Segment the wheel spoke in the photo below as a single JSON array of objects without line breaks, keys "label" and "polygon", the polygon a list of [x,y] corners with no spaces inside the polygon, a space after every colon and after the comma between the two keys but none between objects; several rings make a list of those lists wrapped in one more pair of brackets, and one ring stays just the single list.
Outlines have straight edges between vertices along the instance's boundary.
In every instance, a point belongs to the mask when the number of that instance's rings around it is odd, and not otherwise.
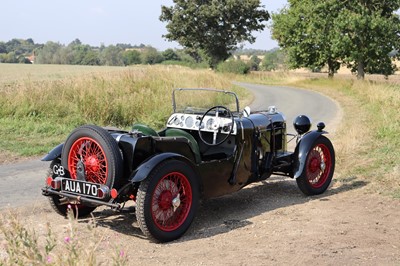
[{"label": "wheel spoke", "polygon": [[[159,229],[166,231],[173,231],[183,224],[189,212],[191,205],[191,197],[192,199],[190,183],[185,175],[177,172],[173,172],[164,176],[158,183],[153,193],[152,202],[152,211],[153,219]],[[177,203],[174,207],[174,199]]]},{"label": "wheel spoke", "polygon": [[105,184],[107,180],[108,172],[107,162],[105,154],[101,146],[94,140],[88,137],[84,137],[75,141],[72,145],[69,153],[68,164],[71,178],[76,179],[77,177],[77,173],[76,168],[79,161],[83,162],[85,166],[86,176],[87,181],[96,183]]},{"label": "wheel spoke", "polygon": [[307,161],[306,167],[307,175],[307,179],[310,185],[315,188],[319,188],[324,184],[328,177],[331,168],[330,155],[329,149],[323,144],[319,144],[313,148],[310,152]]}]

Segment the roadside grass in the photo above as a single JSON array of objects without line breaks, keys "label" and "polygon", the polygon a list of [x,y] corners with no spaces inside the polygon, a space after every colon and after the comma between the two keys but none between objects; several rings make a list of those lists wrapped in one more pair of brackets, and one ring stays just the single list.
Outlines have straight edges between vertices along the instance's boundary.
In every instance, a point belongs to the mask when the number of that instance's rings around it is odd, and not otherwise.
[{"label": "roadside grass", "polygon": [[38,65],[12,65],[0,64],[0,70],[2,74],[0,78],[0,149],[6,152],[10,152],[18,156],[33,156],[46,153],[53,147],[64,140],[72,129],[83,124],[96,124],[102,126],[114,126],[127,129],[135,122],[147,124],[156,129],[161,129],[172,110],[171,97],[173,89],[185,87],[201,87],[234,90],[241,98],[250,99],[251,95],[243,89],[233,86],[228,78],[206,70],[193,70],[188,68],[176,66],[161,66],[113,67],[94,67]]},{"label": "roadside grass", "polygon": [[320,75],[308,76],[284,73],[285,72],[273,74],[260,72],[238,78],[244,81],[265,84],[276,84],[302,88],[320,92],[336,100],[343,109],[343,118],[337,130],[332,136],[337,156],[337,164],[335,177],[336,183],[347,183],[355,178],[371,184],[371,190],[382,194],[388,194],[396,198],[400,198],[400,137],[400,82],[392,79],[391,81],[375,80],[358,81],[351,77],[338,75],[332,80]]},{"label": "roadside grass", "polygon": [[7,151],[12,158],[12,153],[15,156],[31,156],[44,155],[53,147],[59,144],[61,138],[66,137],[65,135],[71,128],[71,127],[60,122],[58,123],[39,118],[22,118],[4,117],[0,119],[0,148],[3,152]]},{"label": "roadside grass", "polygon": [[95,229],[96,223],[93,217],[83,227],[74,216],[72,210],[68,212],[65,228],[62,232],[56,232],[49,221],[44,227],[40,227],[29,228],[15,212],[9,212],[7,216],[0,217],[0,243],[3,242],[4,251],[0,250],[0,265],[10,266],[15,265],[61,265],[78,266],[107,264],[116,266],[129,265],[129,258],[123,249],[117,246],[107,247],[107,252],[108,256],[101,256],[101,264],[99,261],[100,256],[104,251],[107,236]]}]

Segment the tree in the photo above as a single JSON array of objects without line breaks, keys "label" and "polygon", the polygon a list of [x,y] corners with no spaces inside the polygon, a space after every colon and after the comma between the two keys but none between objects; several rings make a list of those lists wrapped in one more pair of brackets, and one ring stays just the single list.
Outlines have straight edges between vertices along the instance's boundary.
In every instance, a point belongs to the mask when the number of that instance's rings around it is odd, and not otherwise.
[{"label": "tree", "polygon": [[81,45],[82,45],[82,42],[77,38],[69,44],[70,46]]},{"label": "tree", "polygon": [[171,7],[163,6],[160,20],[167,23],[166,27],[168,32],[164,37],[172,41],[176,41],[186,48],[198,51],[202,51],[208,58],[209,65],[213,68],[220,62],[226,60],[236,48],[238,44],[247,41],[252,43],[256,40],[252,33],[254,31],[262,31],[265,27],[264,22],[270,18],[269,14],[260,3],[260,0],[194,0],[190,1],[182,0],[172,0],[176,4]]},{"label": "tree", "polygon": [[101,51],[100,56],[102,65],[115,66],[120,66],[124,65],[122,53],[123,52],[121,48],[113,45],[109,45]]},{"label": "tree", "polygon": [[162,56],[163,56],[165,60],[179,61],[180,59],[178,55],[174,50],[169,48],[170,49],[166,49],[163,53],[162,51]]},{"label": "tree", "polygon": [[392,51],[400,47],[400,22],[399,15],[395,13],[400,7],[400,0],[368,0],[359,0],[355,1],[348,1],[344,3],[334,25],[335,31],[335,47],[336,53],[340,53],[343,61],[357,76],[360,79],[364,79],[365,73],[376,74],[382,74],[386,76],[393,74],[396,68],[392,61],[390,54]]},{"label": "tree", "polygon": [[266,53],[265,54],[261,64],[263,70],[270,71],[277,70],[275,69],[282,68],[286,68],[286,55],[282,50],[278,49],[275,49],[271,50]]},{"label": "tree", "polygon": [[248,74],[250,70],[250,66],[241,60],[239,58],[238,60],[232,59],[234,60],[230,60],[222,62],[217,66],[216,70],[223,73],[228,73],[243,74]]},{"label": "tree", "polygon": [[0,54],[5,53],[7,53],[7,48],[5,43],[4,42],[0,42]]},{"label": "tree", "polygon": [[61,52],[59,51],[65,47],[59,43],[48,41],[43,47],[43,48],[38,51],[38,54],[35,61],[40,64],[57,64],[61,63],[58,54]]},{"label": "tree", "polygon": [[27,43],[33,46],[35,44],[32,38],[28,38],[27,40],[26,38],[26,43]]},{"label": "tree", "polygon": [[334,52],[333,44],[332,40],[335,33],[332,26],[334,20],[338,15],[338,9],[330,4],[336,0],[330,1],[324,1],[316,2],[312,0],[289,0],[289,6],[285,8],[279,13],[272,16],[273,21],[272,26],[272,37],[277,40],[281,48],[287,53],[290,67],[295,68],[305,67],[312,68],[321,68],[328,65],[328,76],[333,77],[335,72],[340,68],[340,62],[338,57]]},{"label": "tree", "polygon": [[127,50],[123,52],[123,56],[124,64],[126,65],[141,64],[141,55],[139,51],[135,50]]},{"label": "tree", "polygon": [[149,64],[151,65],[161,63],[164,59],[162,55],[154,48],[150,46],[148,46],[142,51],[141,56],[141,62],[144,64]]},{"label": "tree", "polygon": [[248,65],[249,63],[249,66],[251,71],[257,71],[259,70],[260,62],[261,64],[261,59],[255,55],[252,55],[250,59]]},{"label": "tree", "polygon": [[346,64],[360,79],[364,78],[365,72],[389,75],[394,72],[394,66],[388,53],[400,46],[400,23],[399,16],[394,12],[400,8],[400,0],[389,1],[375,0],[357,0],[353,1],[325,0],[317,2],[310,0],[289,0],[289,6],[273,16],[272,32],[273,36],[287,53],[289,58],[289,63],[292,68],[305,67],[316,69],[327,65],[329,70],[329,76],[333,77],[334,72],[339,68],[341,63]]},{"label": "tree", "polygon": [[6,54],[5,53],[1,54],[0,55],[0,63],[18,63],[18,59],[16,54],[14,53],[16,52],[10,52]]},{"label": "tree", "polygon": [[88,45],[84,45],[78,40],[80,39],[76,39],[76,40],[70,43],[67,47],[68,58],[68,62],[64,63],[75,65],[96,65],[99,63],[95,61],[99,61],[98,58],[96,60],[97,55],[93,53],[92,48]]},{"label": "tree", "polygon": [[94,50],[88,50],[84,55],[80,63],[82,65],[100,65],[99,52]]}]

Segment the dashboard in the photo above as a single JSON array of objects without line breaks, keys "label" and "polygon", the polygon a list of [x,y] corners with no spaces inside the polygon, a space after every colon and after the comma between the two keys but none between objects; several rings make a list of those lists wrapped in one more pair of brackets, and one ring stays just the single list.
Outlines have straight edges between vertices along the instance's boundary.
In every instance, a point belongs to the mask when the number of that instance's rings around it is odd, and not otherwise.
[{"label": "dashboard", "polygon": [[233,123],[233,130],[232,127],[232,119],[228,117],[219,117],[208,115],[204,118],[200,125],[200,121],[203,115],[190,114],[180,113],[173,113],[169,118],[167,123],[167,127],[172,128],[176,128],[192,130],[197,130],[201,129],[202,132],[218,132],[224,134],[228,134],[232,129],[232,135],[236,135],[237,129],[236,125],[237,124]]}]

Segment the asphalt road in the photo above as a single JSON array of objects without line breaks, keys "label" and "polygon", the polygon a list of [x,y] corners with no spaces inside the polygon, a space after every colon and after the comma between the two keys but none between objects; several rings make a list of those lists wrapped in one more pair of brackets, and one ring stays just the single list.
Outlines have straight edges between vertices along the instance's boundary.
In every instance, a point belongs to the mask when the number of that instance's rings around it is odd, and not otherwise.
[{"label": "asphalt road", "polygon": [[[250,90],[254,93],[255,98],[254,102],[250,106],[253,111],[266,109],[270,106],[276,106],[280,112],[284,113],[287,121],[289,132],[294,132],[293,128],[291,125],[296,116],[302,114],[308,115],[312,120],[314,125],[320,121],[324,121],[329,132],[329,126],[333,124],[339,113],[339,108],[332,100],[318,93],[314,92],[286,87],[258,85],[243,83],[234,83]],[[0,209],[8,207],[17,207],[23,205],[33,204],[40,201],[46,200],[41,194],[41,187],[44,185],[47,168],[50,162],[42,162],[39,160],[33,160],[9,165],[0,165]]]},{"label": "asphalt road", "polygon": [[339,108],[333,100],[321,94],[311,91],[286,87],[276,86],[271,86],[243,83],[234,83],[246,88],[253,92],[255,98],[250,107],[254,111],[267,109],[269,105],[277,107],[278,111],[283,113],[286,118],[289,132],[295,133],[293,127],[291,126],[295,117],[299,115],[306,115],[310,117],[315,129],[317,123],[321,121],[325,122],[328,132],[329,130],[329,126],[335,119],[339,112]]}]

